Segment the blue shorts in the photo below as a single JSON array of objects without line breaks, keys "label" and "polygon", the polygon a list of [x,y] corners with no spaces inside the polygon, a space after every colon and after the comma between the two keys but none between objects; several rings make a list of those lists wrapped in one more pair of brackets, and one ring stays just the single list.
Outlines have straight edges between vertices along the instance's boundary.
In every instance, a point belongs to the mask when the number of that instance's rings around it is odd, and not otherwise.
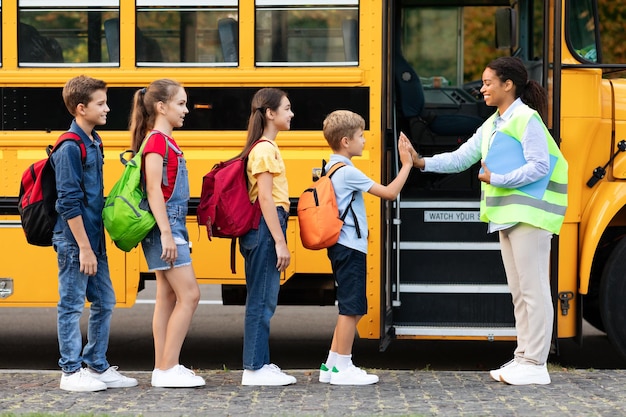
[{"label": "blue shorts", "polygon": [[[162,249],[159,226],[155,226],[142,241],[142,247],[148,267],[150,271],[161,270],[169,270],[173,266],[161,259]],[[191,264],[190,249],[188,235],[184,217],[181,221],[175,217],[170,216],[170,225],[175,242],[177,246],[177,250],[178,256],[174,263],[173,267],[187,266]]]},{"label": "blue shorts", "polygon": [[338,302],[339,314],[349,316],[358,316],[367,314],[366,281],[366,254],[339,244],[336,244],[327,249],[337,287],[336,297]]}]

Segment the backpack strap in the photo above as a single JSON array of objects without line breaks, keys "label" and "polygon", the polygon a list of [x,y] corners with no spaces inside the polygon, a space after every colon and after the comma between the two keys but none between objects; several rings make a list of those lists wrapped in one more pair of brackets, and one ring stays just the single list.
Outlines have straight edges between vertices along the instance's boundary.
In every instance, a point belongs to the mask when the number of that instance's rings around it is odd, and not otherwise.
[{"label": "backpack strap", "polygon": [[165,135],[164,135],[166,142],[166,149],[165,154],[163,160],[162,181],[165,186],[169,186],[169,183],[167,173],[167,168],[169,149],[171,149],[178,155],[182,154],[182,151],[178,150],[174,146]]},{"label": "backpack strap", "polygon": [[59,136],[54,146],[48,145],[46,149],[47,155],[49,156],[60,147],[61,144],[67,141],[71,141],[75,143],[79,146],[81,153],[81,159],[84,165],[86,158],[86,148],[82,140],[79,135],[73,132],[68,131]]},{"label": "backpack strap", "polygon": [[[357,191],[353,191],[351,199],[348,205],[341,216],[340,215],[340,220],[345,221],[345,218],[349,210],[351,212],[353,217],[358,238],[361,238],[361,234],[359,225],[357,217],[352,207],[352,203],[355,201],[356,197]],[[329,179],[334,175],[336,171],[347,165],[342,162],[335,163],[330,169],[327,174],[323,171],[326,165],[326,161],[323,160],[322,176],[328,175]]]},{"label": "backpack strap", "polygon": [[[54,146],[50,145],[47,146],[46,150],[48,157],[61,146],[62,143],[67,142],[72,142],[78,145],[81,152],[81,161],[84,169],[86,161],[87,153],[86,147],[81,137],[75,132],[67,131],[60,135],[56,142]],[[81,177],[81,188],[83,192],[84,196],[84,200],[85,206],[89,205],[83,180]],[[100,139],[99,144],[100,151],[103,152],[103,145]]]},{"label": "backpack strap", "polygon": [[[149,132],[145,139],[142,142],[141,146],[137,152],[131,149],[126,150],[120,153],[120,162],[125,165],[132,161],[137,155],[143,155],[143,151],[150,137],[155,134],[161,132],[153,131]],[[165,186],[168,186],[169,184],[167,177],[167,167],[169,150],[170,148],[178,154],[182,153],[174,147],[164,134],[166,145],[163,161],[162,176],[162,181]],[[143,163],[142,165],[141,186],[145,191],[145,179],[143,173]],[[128,159],[125,157],[128,153],[132,155],[130,159]],[[137,164],[134,161],[133,164]]]},{"label": "backpack strap", "polygon": [[231,272],[236,275],[236,243],[238,238],[232,238],[231,241],[231,255],[230,260]]},{"label": "backpack strap", "polygon": [[[327,175],[329,178],[333,178],[332,177],[337,170],[345,166],[346,166],[346,164],[342,162],[338,162],[333,165],[328,172],[329,173],[322,172],[322,176],[323,176]],[[322,161],[324,168],[326,164],[326,163],[324,160]]]},{"label": "backpack strap", "polygon": [[245,154],[242,154],[241,158],[243,159],[247,159],[249,154],[256,145],[262,142],[268,142],[272,143],[269,140],[260,138],[254,142],[246,152]]},{"label": "backpack strap", "polygon": [[352,213],[355,224],[358,239],[359,238],[361,238],[361,234],[360,229],[356,215],[352,207],[352,204],[355,200],[357,191],[353,191],[351,200],[348,206],[341,217],[340,218],[343,222],[345,218],[349,209],[351,213]]},{"label": "backpack strap", "polygon": [[[231,254],[230,259],[231,271],[234,275],[236,272],[236,248],[237,238],[231,238]],[[261,142],[272,142],[268,140],[261,138],[254,142],[250,147],[245,153],[241,155],[241,159],[245,160],[247,166],[247,159],[249,154],[255,146]]]},{"label": "backpack strap", "polygon": [[[81,137],[77,134],[71,131],[67,131],[60,135],[56,142],[54,146],[50,145],[47,146],[46,150],[48,157],[53,152],[64,142],[68,141],[72,141],[79,145],[81,152],[81,159],[84,166],[86,159],[86,153],[87,153],[85,145]],[[103,151],[103,145],[101,140],[98,145],[102,153]]]}]

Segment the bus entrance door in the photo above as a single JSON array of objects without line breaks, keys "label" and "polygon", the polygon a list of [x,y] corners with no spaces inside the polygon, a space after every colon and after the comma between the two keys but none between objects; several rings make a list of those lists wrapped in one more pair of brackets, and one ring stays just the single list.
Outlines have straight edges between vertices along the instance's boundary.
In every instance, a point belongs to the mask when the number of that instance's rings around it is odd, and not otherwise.
[{"label": "bus entrance door", "polygon": [[398,301],[393,312],[394,331],[397,338],[429,338],[484,339],[507,338],[515,336],[514,323],[511,300],[501,259],[497,234],[486,234],[486,225],[479,220],[479,200],[443,198],[433,199],[403,198],[400,204],[402,224],[397,246],[399,251],[398,278]]}]

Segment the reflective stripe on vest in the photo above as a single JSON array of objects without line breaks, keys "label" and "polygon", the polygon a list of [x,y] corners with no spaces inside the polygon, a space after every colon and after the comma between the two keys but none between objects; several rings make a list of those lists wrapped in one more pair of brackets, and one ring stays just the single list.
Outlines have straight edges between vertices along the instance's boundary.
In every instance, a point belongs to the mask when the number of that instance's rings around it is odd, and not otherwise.
[{"label": "reflective stripe on vest", "polygon": [[[562,225],[567,207],[567,177],[568,165],[554,140],[543,123],[542,124],[548,143],[549,154],[556,157],[556,162],[542,199],[538,199],[516,189],[497,187],[481,182],[481,192],[480,217],[482,221],[502,224],[522,222],[558,234]],[[514,115],[497,129],[520,141],[532,116],[541,120],[537,112],[526,105],[522,104],[514,110]],[[485,159],[493,132],[489,129],[483,129],[483,133],[481,149],[483,161]],[[493,114],[482,126],[492,126],[497,114]]]}]

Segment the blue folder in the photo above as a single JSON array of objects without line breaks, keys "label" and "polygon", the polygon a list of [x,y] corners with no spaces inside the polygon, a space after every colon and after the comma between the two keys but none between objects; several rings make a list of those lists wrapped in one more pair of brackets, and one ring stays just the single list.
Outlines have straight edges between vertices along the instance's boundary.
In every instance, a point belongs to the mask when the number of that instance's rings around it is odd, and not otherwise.
[{"label": "blue folder", "polygon": [[[494,137],[485,159],[485,163],[490,171],[497,174],[505,174],[521,167],[526,163],[521,142],[510,136],[497,130]],[[550,178],[553,172],[557,159],[554,155],[550,155],[550,169],[547,175],[532,183],[516,188],[519,190],[535,198],[540,199],[543,197]]]}]

